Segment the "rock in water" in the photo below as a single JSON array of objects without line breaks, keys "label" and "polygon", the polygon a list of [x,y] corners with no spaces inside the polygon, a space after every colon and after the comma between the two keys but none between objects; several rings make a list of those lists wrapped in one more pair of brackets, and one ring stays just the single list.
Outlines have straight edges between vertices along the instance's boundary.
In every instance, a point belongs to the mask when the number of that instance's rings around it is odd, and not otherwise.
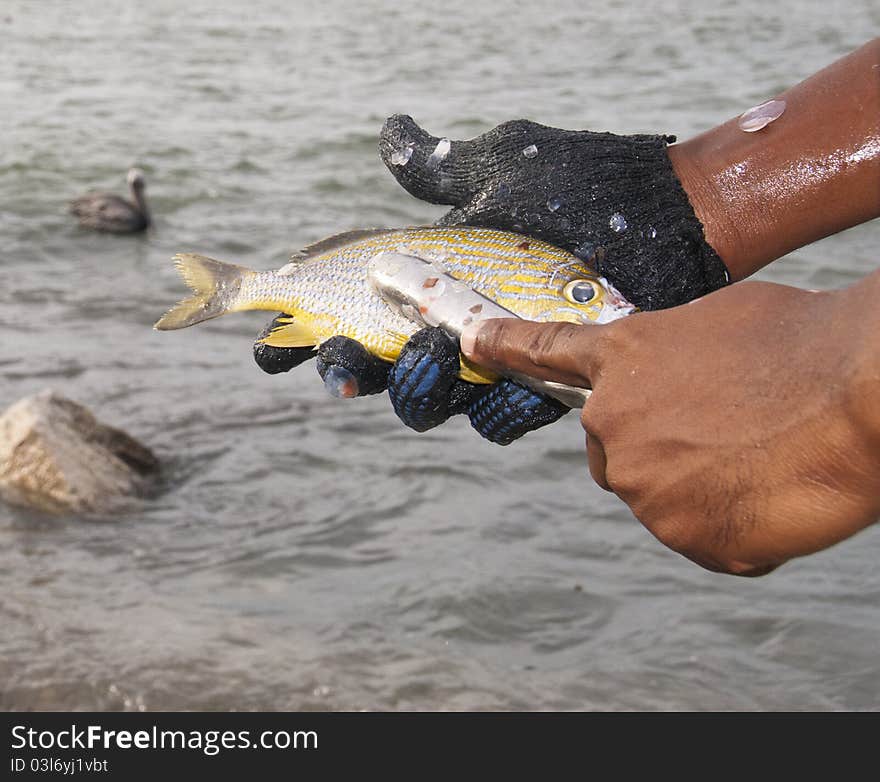
[{"label": "rock in water", "polygon": [[92,512],[108,510],[117,500],[142,493],[149,486],[149,479],[158,472],[159,462],[149,449],[122,431],[100,423],[88,409],[52,391],[45,391],[17,402],[0,415],[0,497],[10,503],[54,513],[71,512]]}]

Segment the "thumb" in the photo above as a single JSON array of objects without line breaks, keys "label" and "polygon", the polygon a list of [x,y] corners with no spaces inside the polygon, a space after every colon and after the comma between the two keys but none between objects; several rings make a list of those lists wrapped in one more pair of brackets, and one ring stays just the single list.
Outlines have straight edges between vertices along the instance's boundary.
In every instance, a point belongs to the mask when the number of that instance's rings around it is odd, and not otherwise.
[{"label": "thumb", "polygon": [[462,150],[469,142],[454,141],[433,136],[425,131],[410,116],[399,114],[387,118],[380,132],[379,152],[383,161],[397,180],[411,195],[427,202],[460,206],[473,196],[469,166],[462,164]]},{"label": "thumb", "polygon": [[501,372],[514,371],[536,378],[592,389],[591,377],[597,376],[601,360],[601,338],[607,325],[581,325],[559,322],[541,323],[515,318],[485,319],[465,327],[460,336],[461,350],[465,357],[477,364]]}]

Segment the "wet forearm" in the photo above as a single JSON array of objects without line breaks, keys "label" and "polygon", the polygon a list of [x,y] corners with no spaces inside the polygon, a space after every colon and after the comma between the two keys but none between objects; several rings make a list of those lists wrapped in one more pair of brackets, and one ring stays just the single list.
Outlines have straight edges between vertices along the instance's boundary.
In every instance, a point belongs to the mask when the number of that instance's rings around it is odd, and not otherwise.
[{"label": "wet forearm", "polygon": [[699,136],[668,148],[672,163],[705,229],[706,239],[724,260],[733,280],[740,280],[792,250],[880,215],[880,38],[875,39],[776,97],[787,102],[783,115],[760,131],[748,133],[740,129],[737,117]]}]

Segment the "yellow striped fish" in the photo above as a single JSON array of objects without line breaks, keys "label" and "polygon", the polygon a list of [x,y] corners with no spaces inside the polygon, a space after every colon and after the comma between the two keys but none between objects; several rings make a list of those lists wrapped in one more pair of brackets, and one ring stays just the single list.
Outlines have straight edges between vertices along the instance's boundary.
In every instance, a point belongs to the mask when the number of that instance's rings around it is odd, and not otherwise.
[{"label": "yellow striped fish", "polygon": [[[178,254],[174,259],[180,274],[195,294],[176,305],[155,324],[156,329],[167,330],[183,328],[231,312],[250,310],[281,311],[289,316],[262,341],[274,347],[316,346],[332,336],[343,335],[361,342],[372,354],[393,362],[406,341],[420,326],[392,310],[368,284],[366,271],[370,259],[382,252],[395,252],[436,262],[451,276],[523,318],[537,321],[606,322],[631,312],[634,308],[607,282],[575,256],[555,246],[517,234],[475,227],[421,227],[403,229],[354,231],[334,236],[305,248],[278,271],[257,271],[194,254]],[[492,382],[496,376],[463,363],[461,377],[472,382]]]}]

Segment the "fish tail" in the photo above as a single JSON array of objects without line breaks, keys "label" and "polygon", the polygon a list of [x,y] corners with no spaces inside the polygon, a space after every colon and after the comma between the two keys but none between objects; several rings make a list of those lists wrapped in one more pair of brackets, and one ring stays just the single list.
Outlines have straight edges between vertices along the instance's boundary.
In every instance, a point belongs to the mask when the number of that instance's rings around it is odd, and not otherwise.
[{"label": "fish tail", "polygon": [[246,308],[239,301],[239,294],[244,280],[257,274],[253,270],[237,265],[220,261],[201,255],[189,253],[181,253],[174,257],[175,264],[182,277],[194,294],[175,306],[156,322],[154,328],[158,330],[181,329],[224,314]]}]

